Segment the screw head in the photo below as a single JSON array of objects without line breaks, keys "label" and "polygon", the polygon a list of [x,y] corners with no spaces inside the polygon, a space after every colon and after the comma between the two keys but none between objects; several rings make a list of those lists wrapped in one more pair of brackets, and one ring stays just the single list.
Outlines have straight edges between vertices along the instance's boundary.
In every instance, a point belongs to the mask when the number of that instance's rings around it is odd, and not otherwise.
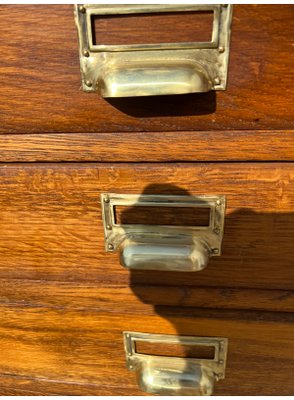
[{"label": "screw head", "polygon": [[220,78],[218,77],[217,76],[214,80],[214,84],[217,85],[221,84],[220,83]]},{"label": "screw head", "polygon": [[216,203],[217,206],[220,206],[221,205],[221,201],[219,200],[217,200]]},{"label": "screw head", "polygon": [[81,13],[85,13],[86,12],[86,8],[85,7],[81,5],[80,7],[79,5],[79,10]]},{"label": "screw head", "polygon": [[224,364],[224,361],[223,360],[219,360],[219,364],[222,364],[220,365]]},{"label": "screw head", "polygon": [[104,201],[105,203],[109,203],[110,201],[109,197],[104,197]]},{"label": "screw head", "polygon": [[114,250],[114,245],[110,243],[108,245],[108,249],[110,250]]},{"label": "screw head", "polygon": [[219,53],[223,53],[225,50],[226,49],[222,46],[221,45],[218,49]]},{"label": "screw head", "polygon": [[86,86],[91,87],[92,87],[93,84],[92,81],[88,80],[85,82]]},{"label": "screw head", "polygon": [[219,249],[215,248],[213,248],[212,251],[213,254],[219,254]]},{"label": "screw head", "polygon": [[89,57],[90,55],[89,51],[85,49],[84,51],[83,49],[83,56],[85,57]]},{"label": "screw head", "polygon": [[106,228],[108,230],[112,230],[112,226],[111,225],[107,225]]}]

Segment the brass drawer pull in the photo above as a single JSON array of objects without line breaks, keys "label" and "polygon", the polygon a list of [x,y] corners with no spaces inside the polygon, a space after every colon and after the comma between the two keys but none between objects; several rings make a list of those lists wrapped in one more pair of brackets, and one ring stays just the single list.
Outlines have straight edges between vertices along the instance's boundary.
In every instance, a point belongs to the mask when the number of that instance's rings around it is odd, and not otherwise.
[{"label": "brass drawer pull", "polygon": [[[160,5],[138,4],[136,5],[85,5],[75,6],[75,18],[79,39],[79,51],[83,90],[87,92],[98,91],[102,97],[125,97],[159,95],[203,92],[226,89],[229,54],[230,36],[230,30],[232,15],[232,5],[192,5],[168,4]],[[92,20],[94,16],[125,15],[132,14],[174,12],[204,12],[213,12],[213,22],[211,40],[206,42],[195,42],[192,37],[191,42],[177,43],[143,44],[113,45],[96,44],[93,37]]]},{"label": "brass drawer pull", "polygon": [[[206,395],[211,395],[213,392],[215,381],[225,378],[225,373],[228,343],[227,338],[193,337],[153,334],[132,332],[123,332],[127,367],[131,371],[135,371],[137,375],[137,381],[138,385],[142,391],[149,393],[161,395],[189,395],[193,396]],[[161,343],[185,345],[203,347],[210,347],[214,348],[214,356],[208,359],[198,358],[185,358],[165,356],[157,356],[146,354],[141,354],[136,351],[136,342]]]},{"label": "brass drawer pull", "polygon": [[[163,195],[128,195],[107,193],[101,195],[102,214],[104,229],[106,252],[120,251],[120,261],[123,266],[130,269],[185,271],[199,271],[206,267],[211,256],[221,255],[221,244],[223,235],[225,211],[225,196],[185,196]],[[120,224],[116,221],[115,210],[117,206],[148,207],[169,207],[174,208],[175,216],[179,208],[188,207],[193,209],[204,208],[209,208],[209,220],[207,226],[188,226],[133,224]]]}]

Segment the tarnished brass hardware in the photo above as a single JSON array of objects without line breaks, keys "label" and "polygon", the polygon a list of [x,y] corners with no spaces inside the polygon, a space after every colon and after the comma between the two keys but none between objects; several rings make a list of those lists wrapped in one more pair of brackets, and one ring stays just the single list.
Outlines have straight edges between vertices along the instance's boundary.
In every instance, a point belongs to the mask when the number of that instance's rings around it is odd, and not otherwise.
[{"label": "tarnished brass hardware", "polygon": [[[163,195],[130,195],[105,193],[101,195],[102,215],[104,227],[105,243],[106,252],[120,251],[120,263],[125,267],[130,269],[153,270],[186,271],[199,271],[207,266],[210,257],[221,255],[221,246],[223,235],[225,211],[225,196],[185,196]],[[209,226],[195,226],[147,225],[126,224],[122,225],[116,223],[115,212],[115,206],[129,206],[171,207],[175,207],[175,214],[179,207],[210,208]]]},{"label": "tarnished brass hardware", "polygon": [[[212,90],[225,90],[227,83],[232,9],[232,5],[199,5],[163,4],[99,5],[75,5],[75,18],[79,39],[80,64],[83,90],[87,92],[98,91],[102,97],[125,97],[159,95],[205,92]],[[174,12],[188,12],[213,11],[214,15],[211,42],[193,42],[177,43],[113,45],[94,44],[92,30],[92,16],[105,15]]]},{"label": "tarnished brass hardware", "polygon": [[[131,332],[123,332],[127,368],[131,371],[135,371],[137,376],[137,382],[140,389],[145,392],[160,395],[189,395],[193,396],[210,395],[213,393],[215,381],[225,378],[225,373],[228,343],[227,338],[192,337],[154,334]],[[214,347],[214,359],[186,358],[140,354],[136,350],[136,342],[141,341],[156,344],[160,343],[189,345]]]}]

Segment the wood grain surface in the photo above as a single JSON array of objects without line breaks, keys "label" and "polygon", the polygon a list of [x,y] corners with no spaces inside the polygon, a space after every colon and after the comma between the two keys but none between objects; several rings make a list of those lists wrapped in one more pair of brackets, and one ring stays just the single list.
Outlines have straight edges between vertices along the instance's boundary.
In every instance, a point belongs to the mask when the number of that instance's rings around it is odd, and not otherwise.
[{"label": "wood grain surface", "polygon": [[294,161],[294,130],[284,131],[245,131],[191,132],[139,132],[87,133],[33,134],[7,134],[0,135],[0,153],[2,162],[32,162],[39,161],[60,162],[66,161],[127,162],[146,162],[197,161]]},{"label": "wood grain surface", "polygon": [[[129,283],[135,292],[138,284],[207,287],[294,290],[293,254],[293,238],[294,215],[293,176],[294,171],[292,163],[255,163],[153,164],[88,164],[35,164],[2,165],[0,169],[0,207],[1,213],[0,250],[1,257],[0,278],[61,280],[70,281],[93,281],[100,283],[123,285]],[[145,194],[162,194],[227,195],[227,205],[222,256],[212,258],[207,269],[197,273],[156,272],[135,271],[131,273],[120,266],[117,253],[105,253],[101,215],[100,196],[102,192]]]},{"label": "wood grain surface", "polygon": [[[134,389],[121,386],[113,387],[115,386],[88,383],[62,382],[58,380],[54,380],[31,377],[24,377],[24,376],[0,374],[0,396],[45,396],[43,395],[51,396],[63,396],[61,395],[72,396],[129,396],[133,395]],[[143,396],[146,394],[141,391],[138,395]]]},{"label": "wood grain surface", "polygon": [[185,226],[194,227],[208,227],[210,223],[211,208],[207,207],[199,207],[195,208],[187,207],[177,207],[176,211],[175,208],[166,206],[157,207],[143,206],[141,205],[136,207],[124,206],[114,206],[114,219],[116,224],[123,225],[146,225],[161,226],[165,225],[187,227]]},{"label": "wood grain surface", "polygon": [[[1,58],[0,75],[0,267],[0,395],[145,395],[137,389],[135,374],[126,370],[122,336],[124,330],[183,335],[228,337],[229,349],[226,379],[216,384],[215,395],[292,395],[294,390],[294,312],[294,164],[289,162],[294,160],[293,87],[293,7],[289,5],[236,5],[234,11],[228,90],[224,92],[151,98],[105,99],[81,91],[77,38],[72,5],[0,5]],[[206,270],[196,273],[165,273],[153,271],[129,271],[120,266],[117,253],[105,253],[100,200],[103,192],[145,194],[226,194],[227,202],[223,255],[212,258]],[[107,19],[96,24],[96,39],[137,41],[144,37],[149,24],[146,15],[138,30],[139,19]],[[189,23],[194,18],[192,14],[177,20],[177,40],[187,40],[191,33]],[[155,32],[157,40],[171,41],[175,34],[174,24],[165,19],[162,36]],[[120,221],[136,220],[139,216],[134,206],[119,213]],[[145,210],[143,219],[154,223],[156,216]],[[183,347],[180,353],[188,358],[192,353]],[[181,218],[171,216],[175,224]]]},{"label": "wood grain surface", "polygon": [[[45,307],[40,304],[31,305],[26,301],[21,305],[8,302],[0,304],[1,319],[0,324],[0,332],[1,336],[0,387],[11,384],[15,388],[48,392],[71,393],[77,383],[81,385],[79,391],[82,392],[85,384],[85,394],[89,393],[88,386],[92,393],[97,395],[117,393],[139,395],[135,380],[135,374],[127,371],[125,364],[125,356],[123,348],[122,331],[126,330],[158,333],[203,336],[220,336],[229,338],[229,352],[225,380],[217,383],[214,395],[291,395],[293,391],[293,382],[290,378],[294,369],[293,346],[293,314],[279,314],[227,311],[219,312],[204,310],[184,310],[171,307],[168,311],[150,310],[139,314],[128,304],[123,305],[120,313],[112,314],[107,312],[107,306],[103,311],[82,309],[76,310],[66,308],[60,299],[58,308]],[[131,309],[128,314],[123,313],[125,308]],[[70,384],[67,389],[66,383]]]},{"label": "wood grain surface", "polygon": [[262,311],[285,312],[294,312],[294,291],[267,289],[226,288],[177,286],[175,281],[174,286],[170,285],[135,284],[131,287],[127,284],[107,284],[103,282],[89,281],[65,281],[60,276],[59,280],[53,281],[49,279],[36,280],[32,279],[0,279],[0,302],[4,303],[8,300],[16,306],[25,303],[35,306],[49,307],[57,309],[62,303],[65,308],[73,310],[89,310],[102,312],[106,310],[114,314],[124,312],[126,316],[134,310],[138,313],[150,312],[155,306],[165,310],[171,307],[215,309],[228,310],[232,309]]},{"label": "wood grain surface", "polygon": [[[226,92],[145,98],[138,98],[105,100],[95,94],[88,94],[81,91],[81,83],[78,54],[77,34],[74,22],[72,5],[0,5],[1,52],[2,56],[0,70],[0,133],[94,132],[155,131],[189,131],[293,129],[293,72],[291,55],[293,48],[293,7],[289,5],[237,5],[234,10],[228,88]],[[176,31],[185,33],[184,26],[179,24]],[[170,25],[170,33],[174,33],[174,26]],[[123,25],[120,34],[125,35]],[[128,23],[125,28],[128,32]]]},{"label": "wood grain surface", "polygon": [[[203,11],[201,12],[165,12],[146,14],[147,13],[116,15],[92,16],[92,24],[94,36],[93,40],[94,44],[115,45],[145,44],[185,42],[211,42],[213,27],[213,11]],[[176,26],[180,26],[181,30],[171,28]]]}]

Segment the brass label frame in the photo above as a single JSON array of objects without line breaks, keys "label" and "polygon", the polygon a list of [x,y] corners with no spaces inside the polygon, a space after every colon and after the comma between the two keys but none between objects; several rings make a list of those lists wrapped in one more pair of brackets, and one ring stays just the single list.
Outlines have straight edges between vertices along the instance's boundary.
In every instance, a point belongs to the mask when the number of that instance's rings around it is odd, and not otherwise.
[{"label": "brass label frame", "polygon": [[[186,196],[164,195],[136,195],[101,193],[102,216],[104,229],[105,249],[108,253],[118,251],[121,265],[129,269],[196,272],[204,269],[212,256],[221,256],[221,246],[224,228],[225,210],[225,196]],[[208,226],[149,225],[133,224],[122,225],[115,222],[115,206],[150,206],[175,208],[179,207],[210,208],[210,217]]]},{"label": "brass label frame", "polygon": [[[232,5],[189,5],[167,4],[151,5],[147,4],[115,5],[96,5],[87,4],[74,6],[75,22],[78,30],[80,65],[83,90],[87,92],[97,91],[104,97],[126,97],[199,92],[205,92],[211,90],[225,90],[227,83],[232,12]],[[92,16],[101,15],[130,14],[170,12],[186,12],[189,11],[193,12],[202,11],[213,11],[214,15],[211,42],[194,42],[150,44],[111,45],[94,44],[92,34]],[[167,77],[171,84],[163,83]]]},{"label": "brass label frame", "polygon": [[[157,394],[168,394],[187,395],[212,394],[214,386],[214,382],[225,378],[225,373],[227,361],[228,343],[228,339],[221,337],[202,337],[156,334],[137,332],[131,332],[123,331],[124,346],[126,358],[126,365],[129,371],[135,371],[137,374],[137,379],[139,387],[146,392]],[[190,345],[215,347],[214,359],[176,357],[168,356],[157,356],[138,353],[136,350],[136,343],[138,341],[156,344],[160,343]],[[185,382],[194,380],[194,384],[186,387]],[[162,374],[162,379],[158,379],[158,374]],[[157,384],[154,386],[153,381],[157,379]],[[199,379],[199,370],[201,375],[201,379]],[[158,383],[163,383],[161,388]],[[199,387],[203,384],[203,388]],[[181,388],[181,381],[183,385]]]},{"label": "brass label frame", "polygon": [[[115,252],[125,238],[131,235],[139,235],[140,237],[149,236],[159,237],[164,236],[170,236],[181,241],[182,238],[184,241],[186,236],[197,236],[209,241],[212,252],[212,256],[221,256],[221,243],[223,238],[226,202],[225,196],[219,195],[184,196],[168,195],[143,195],[125,194],[103,193],[100,195],[102,211],[102,217],[104,229],[105,249],[108,252]],[[128,206],[173,207],[210,208],[210,217],[209,226],[182,226],[160,225],[145,225],[135,224],[121,225],[115,223],[115,219],[114,210],[115,206]]]}]

